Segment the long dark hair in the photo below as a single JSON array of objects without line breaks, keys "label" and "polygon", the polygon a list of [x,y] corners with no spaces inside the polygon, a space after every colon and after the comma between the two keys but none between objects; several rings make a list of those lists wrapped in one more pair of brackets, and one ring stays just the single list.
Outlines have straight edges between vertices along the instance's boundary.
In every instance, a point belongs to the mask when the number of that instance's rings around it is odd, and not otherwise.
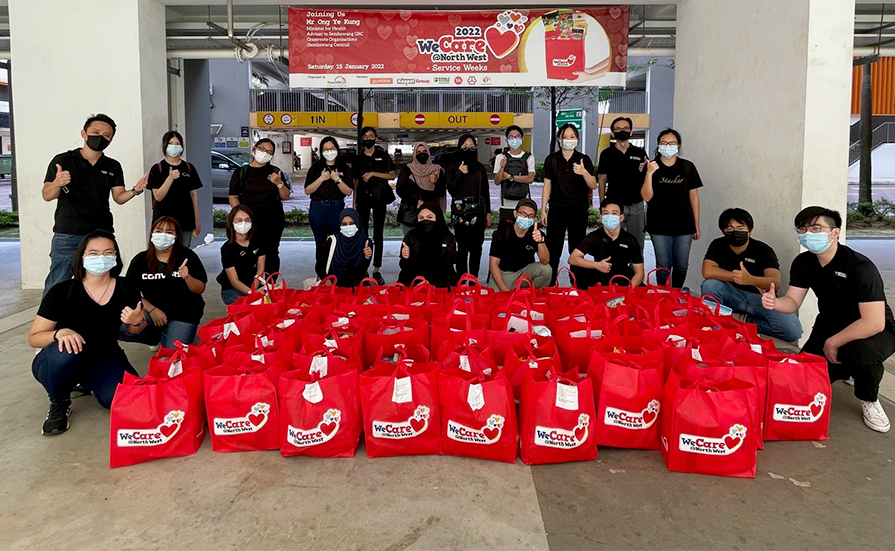
[{"label": "long dark hair", "polygon": [[167,156],[167,147],[171,139],[176,137],[183,148],[184,142],[182,135],[178,131],[174,130],[170,130],[163,135],[162,140],[162,150]]},{"label": "long dark hair", "polygon": [[108,239],[113,242],[116,255],[116,266],[111,269],[109,273],[113,277],[118,277],[123,269],[123,264],[119,246],[113,234],[105,230],[97,229],[84,236],[75,251],[71,269],[73,278],[78,281],[83,281],[86,271],[83,264],[83,257],[91,240],[98,239]]},{"label": "long dark hair", "polygon": [[246,235],[247,239],[251,241],[255,234],[255,229],[254,222],[255,218],[252,210],[246,205],[241,204],[232,208],[228,219],[228,223],[226,229],[226,235],[230,243],[235,242],[237,233],[235,231],[233,227],[235,215],[241,211],[246,213],[252,220],[253,226]]},{"label": "long dark hair", "polygon": [[147,248],[146,259],[147,265],[150,273],[156,273],[158,261],[156,246],[151,242],[151,234],[162,225],[167,224],[173,227],[175,234],[175,242],[171,249],[171,253],[166,264],[165,273],[170,275],[176,268],[175,251],[183,246],[181,229],[178,222],[174,218],[167,216],[161,216],[153,223]]}]

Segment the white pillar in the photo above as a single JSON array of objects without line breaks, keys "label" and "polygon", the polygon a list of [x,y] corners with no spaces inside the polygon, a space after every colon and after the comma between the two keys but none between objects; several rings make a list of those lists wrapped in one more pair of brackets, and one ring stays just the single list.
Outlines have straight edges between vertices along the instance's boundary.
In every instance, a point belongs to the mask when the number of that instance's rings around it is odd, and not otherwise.
[{"label": "white pillar", "polygon": [[[165,56],[165,26],[164,7],[156,0],[74,0],[54,3],[41,10],[32,0],[9,0],[11,49],[17,61],[13,66],[15,87],[16,147],[19,183],[22,282],[25,289],[41,289],[49,268],[49,253],[56,202],[43,202],[40,191],[47,165],[55,154],[84,145],[79,133],[88,116],[100,112],[110,115],[117,124],[117,133],[106,153],[122,164],[128,190],[162,155],[161,138],[168,126]],[[125,265],[134,254],[146,248],[151,202],[147,192],[120,207],[110,199],[116,233]]]},{"label": "white pillar", "polygon": [[[751,0],[747,2],[719,2],[715,0],[682,0],[678,3],[675,72],[675,123],[682,136],[682,156],[696,163],[705,186],[700,190],[702,239],[693,245],[687,285],[697,290],[701,282],[701,263],[710,240],[721,235],[716,221],[724,208],[737,206],[747,209],[755,219],[754,237],[774,247],[780,260],[784,286],[788,284],[790,263],[800,251],[793,228],[794,215],[804,206],[821,205],[839,210],[845,218],[849,113],[855,0]],[[816,312],[816,304],[805,304],[800,314],[807,338]]]}]

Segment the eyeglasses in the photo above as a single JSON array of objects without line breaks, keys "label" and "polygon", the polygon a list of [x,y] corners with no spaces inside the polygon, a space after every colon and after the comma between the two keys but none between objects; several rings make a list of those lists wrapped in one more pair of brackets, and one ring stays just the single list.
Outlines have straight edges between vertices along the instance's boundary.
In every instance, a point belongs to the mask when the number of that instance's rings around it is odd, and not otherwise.
[{"label": "eyeglasses", "polygon": [[274,151],[271,149],[267,149],[263,147],[257,147],[256,149],[272,155],[274,154]]},{"label": "eyeglasses", "polygon": [[535,219],[536,215],[534,214],[527,214],[517,211],[516,211],[518,216],[522,218],[531,220]]},{"label": "eyeglasses", "polygon": [[675,141],[667,142],[669,141],[660,141],[659,144],[661,146],[677,145],[679,144]]},{"label": "eyeglasses", "polygon": [[92,252],[84,254],[83,258],[88,259],[97,259],[101,257],[104,257],[108,259],[113,259],[117,258],[117,254],[113,251],[106,251],[102,253],[96,252]]},{"label": "eyeglasses", "polygon": [[805,225],[795,228],[798,234],[804,234],[807,232],[817,233],[821,232],[825,230],[829,230],[838,229],[833,227],[816,224],[812,225]]},{"label": "eyeglasses", "polygon": [[234,218],[233,222],[234,224],[239,223],[248,222],[252,222],[252,219],[250,218]]},{"label": "eyeglasses", "polygon": [[474,146],[468,147],[465,146],[460,148],[464,151],[476,151],[478,147]]},{"label": "eyeglasses", "polygon": [[629,131],[632,129],[628,127],[619,127],[621,128],[616,128],[612,131],[615,132],[625,131]]}]

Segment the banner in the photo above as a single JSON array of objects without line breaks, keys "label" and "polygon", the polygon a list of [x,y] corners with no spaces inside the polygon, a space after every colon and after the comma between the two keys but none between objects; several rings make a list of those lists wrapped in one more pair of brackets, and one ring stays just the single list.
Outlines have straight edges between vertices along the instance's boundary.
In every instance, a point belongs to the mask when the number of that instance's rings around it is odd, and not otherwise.
[{"label": "banner", "polygon": [[546,9],[487,11],[408,11],[340,10],[289,8],[290,87],[345,88],[564,86],[625,86],[626,78],[629,7],[612,6],[569,9]]}]

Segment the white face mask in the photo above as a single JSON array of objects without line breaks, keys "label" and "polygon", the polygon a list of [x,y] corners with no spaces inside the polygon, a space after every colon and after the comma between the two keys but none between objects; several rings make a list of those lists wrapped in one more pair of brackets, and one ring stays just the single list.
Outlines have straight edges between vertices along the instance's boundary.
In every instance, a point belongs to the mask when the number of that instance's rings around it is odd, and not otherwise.
[{"label": "white face mask", "polygon": [[183,150],[182,146],[178,145],[169,144],[166,148],[166,154],[172,157],[178,157],[182,154]]},{"label": "white face mask", "polygon": [[251,230],[252,226],[252,222],[245,221],[247,222],[239,222],[233,224],[234,229],[238,234],[245,235]]},{"label": "white face mask", "polygon": [[261,150],[256,150],[253,155],[256,162],[260,164],[265,164],[269,162],[273,157],[273,156],[265,151]]},{"label": "white face mask", "polygon": [[165,250],[171,247],[174,243],[176,239],[174,235],[169,234],[160,232],[156,232],[151,234],[151,242],[157,249],[161,250]]},{"label": "white face mask", "polygon": [[334,150],[327,150],[322,152],[322,154],[324,158],[328,161],[332,161],[336,159],[338,155],[338,151]]},{"label": "white face mask", "polygon": [[342,226],[341,225],[340,230],[343,235],[348,238],[354,237],[358,231],[358,227],[354,224],[350,225]]},{"label": "white face mask", "polygon": [[578,139],[561,139],[561,145],[562,149],[568,151],[575,150],[578,144]]}]

